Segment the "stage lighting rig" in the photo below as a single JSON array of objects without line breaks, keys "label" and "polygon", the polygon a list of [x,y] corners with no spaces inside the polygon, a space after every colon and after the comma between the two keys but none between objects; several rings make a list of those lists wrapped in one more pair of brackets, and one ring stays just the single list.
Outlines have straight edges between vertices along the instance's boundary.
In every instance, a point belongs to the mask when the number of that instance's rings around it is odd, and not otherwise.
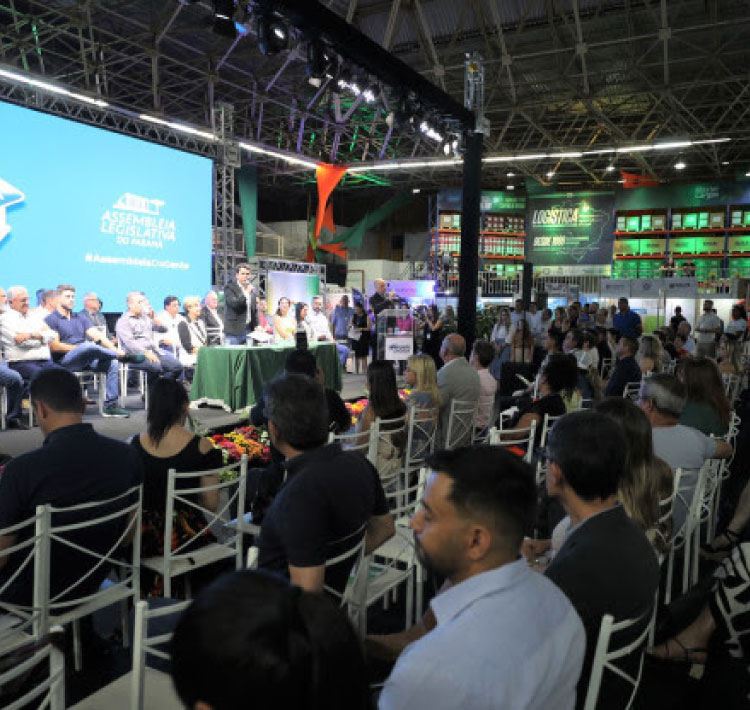
[{"label": "stage lighting rig", "polygon": [[237,35],[237,30],[234,17],[236,10],[236,5],[235,0],[214,0],[214,18],[213,31],[219,35],[227,37],[231,39],[235,39]]},{"label": "stage lighting rig", "polygon": [[288,28],[282,19],[273,13],[262,11],[257,14],[257,24],[256,29],[259,49],[261,53],[267,56],[275,55],[287,48],[290,34]]},{"label": "stage lighting rig", "polygon": [[333,79],[336,71],[337,59],[335,55],[324,43],[319,40],[311,40],[307,46],[307,55],[306,70],[309,78],[308,81],[313,86],[320,87],[324,78]]}]

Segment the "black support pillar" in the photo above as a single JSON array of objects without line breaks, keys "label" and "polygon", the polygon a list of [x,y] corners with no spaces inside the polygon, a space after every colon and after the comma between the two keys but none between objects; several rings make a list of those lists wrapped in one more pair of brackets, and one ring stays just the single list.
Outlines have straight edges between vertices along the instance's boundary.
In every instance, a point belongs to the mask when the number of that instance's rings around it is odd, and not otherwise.
[{"label": "black support pillar", "polygon": [[481,182],[482,151],[483,133],[467,132],[465,136],[466,151],[464,156],[461,231],[461,250],[459,272],[459,294],[457,318],[458,322],[458,332],[467,340],[467,357],[475,339],[476,319],[476,306],[478,279],[478,257],[480,222]]}]

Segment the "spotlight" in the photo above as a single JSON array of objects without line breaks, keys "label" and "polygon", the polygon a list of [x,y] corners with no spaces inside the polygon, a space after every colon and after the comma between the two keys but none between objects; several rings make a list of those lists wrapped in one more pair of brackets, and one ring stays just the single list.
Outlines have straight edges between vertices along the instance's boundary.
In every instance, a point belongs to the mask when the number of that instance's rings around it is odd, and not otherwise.
[{"label": "spotlight", "polygon": [[515,173],[511,171],[510,171],[506,173],[506,177],[511,178],[515,177]]},{"label": "spotlight", "polygon": [[423,133],[429,138],[438,142],[443,143],[443,137],[427,120],[422,120],[419,125],[419,130]]},{"label": "spotlight", "polygon": [[606,168],[606,172],[611,172],[615,170],[615,166],[610,164]]},{"label": "spotlight", "polygon": [[257,21],[257,31],[258,45],[259,49],[263,55],[268,56],[274,55],[287,48],[289,36],[288,31],[282,20],[272,15],[266,14],[259,14]]},{"label": "spotlight", "polygon": [[721,162],[722,165],[725,166],[731,164],[729,163],[731,162],[726,160]]},{"label": "spotlight", "polygon": [[307,74],[310,78],[310,82],[316,86],[320,86],[324,78],[333,78],[335,62],[335,57],[325,45],[317,39],[307,44],[307,57],[306,70]]},{"label": "spotlight", "polygon": [[213,31],[218,34],[232,39],[236,39],[237,31],[234,19],[234,15],[236,10],[234,0],[214,0],[214,20]]},{"label": "spotlight", "polygon": [[546,173],[546,177],[549,179],[551,179],[555,177],[555,171],[549,171]]},{"label": "spotlight", "polygon": [[679,159],[677,163],[675,163],[674,168],[677,170],[684,170],[686,167],[686,163]]}]

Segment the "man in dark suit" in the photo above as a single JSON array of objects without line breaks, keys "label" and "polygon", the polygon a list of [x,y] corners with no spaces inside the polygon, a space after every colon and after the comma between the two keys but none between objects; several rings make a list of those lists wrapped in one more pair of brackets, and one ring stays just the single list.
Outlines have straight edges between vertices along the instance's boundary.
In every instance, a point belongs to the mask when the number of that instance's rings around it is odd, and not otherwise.
[{"label": "man in dark suit", "polygon": [[[396,308],[395,300],[396,296],[395,291],[386,292],[387,288],[386,280],[381,279],[375,279],[375,292],[369,299],[370,306],[373,312],[373,319],[377,324],[377,317],[383,310]],[[373,350],[373,360],[379,359],[379,342]],[[394,318],[389,318],[386,327],[390,328],[395,327],[396,323]]]},{"label": "man in dark suit", "polygon": [[635,358],[638,348],[638,341],[628,336],[622,336],[618,342],[616,354],[618,359],[604,393],[604,397],[622,397],[627,384],[640,382],[642,378],[642,372]]},{"label": "man in dark suit", "polygon": [[[549,462],[546,482],[548,493],[560,501],[571,519],[571,525],[564,543],[545,573],[564,591],[580,615],[586,631],[587,643],[586,656],[578,687],[578,707],[583,708],[602,618],[606,614],[612,614],[616,621],[643,617],[643,623],[613,637],[619,646],[638,636],[649,620],[659,582],[659,566],[654,551],[645,534],[627,515],[616,499],[619,483],[625,472],[627,442],[623,430],[616,421],[593,412],[582,411],[566,415],[555,424],[549,435],[546,451]],[[625,707],[620,702],[633,688],[605,670],[599,698],[598,707]],[[628,669],[638,662],[638,653],[633,653],[617,664]]]},{"label": "man in dark suit", "polygon": [[224,328],[226,344],[245,344],[247,334],[256,328],[257,322],[256,298],[253,287],[250,283],[251,269],[249,264],[244,263],[237,266],[236,279],[227,284],[224,290],[225,307]]}]

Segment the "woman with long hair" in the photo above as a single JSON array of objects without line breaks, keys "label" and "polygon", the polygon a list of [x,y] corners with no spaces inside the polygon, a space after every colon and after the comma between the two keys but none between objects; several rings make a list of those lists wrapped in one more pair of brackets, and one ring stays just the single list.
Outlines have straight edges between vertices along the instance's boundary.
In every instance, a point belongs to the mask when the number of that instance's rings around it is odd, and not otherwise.
[{"label": "woman with long hair", "polygon": [[443,322],[440,317],[438,309],[434,303],[427,307],[423,324],[422,352],[432,358],[435,364],[436,368],[440,368],[443,364],[439,354],[441,347],[443,336]]},{"label": "woman with long hair", "polygon": [[296,321],[293,315],[289,313],[291,305],[290,300],[286,297],[280,297],[274,319],[274,328],[277,342],[293,341],[296,330]]},{"label": "woman with long hair", "polygon": [[355,301],[353,313],[349,325],[348,331],[350,336],[358,333],[359,337],[351,338],[350,343],[355,355],[355,370],[356,374],[367,372],[367,363],[370,347],[370,336],[371,322],[367,313],[363,305],[360,301]]},{"label": "woman with long hair", "polygon": [[420,408],[431,408],[438,409],[440,405],[440,395],[437,383],[437,376],[434,361],[428,355],[418,354],[410,357],[407,363],[407,368],[405,374],[405,382],[412,390],[406,400],[406,405],[413,405]]},{"label": "woman with long hair", "polygon": [[308,343],[312,343],[314,339],[312,327],[308,323],[306,319],[308,314],[308,305],[303,302],[297,302],[295,305],[295,331],[301,328],[305,331]]},{"label": "woman with long hair", "polygon": [[742,374],[744,370],[741,359],[741,346],[737,337],[730,333],[724,333],[719,340],[717,359],[719,370],[721,374],[736,375]]},{"label": "woman with long hair", "polygon": [[[357,423],[357,433],[364,433],[369,431],[376,418],[383,420],[393,420],[406,414],[407,409],[399,394],[392,362],[380,360],[370,363],[367,370],[367,387],[369,394],[369,401]],[[386,428],[382,428],[381,435],[386,431],[386,436],[380,436],[377,452],[377,468],[381,478],[387,478],[395,473],[400,468],[405,446],[405,437],[402,430],[388,437]]]},{"label": "woman with long hair", "polygon": [[531,333],[526,319],[519,319],[516,324],[515,331],[512,336],[510,346],[510,361],[516,363],[531,363],[533,359],[535,344],[535,338]]},{"label": "woman with long hair", "polygon": [[566,308],[559,306],[554,309],[554,318],[552,324],[552,326],[560,330],[562,330],[563,321],[567,318]]},{"label": "woman with long hair", "polygon": [[731,417],[731,406],[726,396],[718,367],[714,361],[707,358],[684,358],[681,365],[680,376],[685,384],[687,392],[687,403],[680,416],[679,423],[697,429],[707,435],[723,436],[728,430]]},{"label": "woman with long hair", "polygon": [[640,340],[638,350],[635,357],[644,375],[651,374],[660,373],[662,369],[664,357],[661,341],[655,335],[643,335]]},{"label": "woman with long hair", "polygon": [[178,323],[177,330],[180,340],[179,360],[183,366],[191,369],[195,367],[199,348],[206,346],[208,339],[206,326],[201,316],[201,299],[197,296],[186,296],[183,301],[183,306],[185,315],[183,320]]},{"label": "woman with long hair", "polygon": [[[168,478],[168,470],[173,469],[179,472],[209,471],[223,466],[222,452],[214,447],[210,439],[196,435],[185,428],[190,403],[185,388],[173,379],[159,378],[150,389],[146,419],[146,431],[132,438],[131,443],[138,452],[143,463],[143,514],[142,557],[163,555]],[[190,537],[186,530],[203,531],[193,542],[197,545],[210,543],[215,538],[205,529],[205,520],[196,508],[176,501],[175,510],[179,523],[173,527],[179,545],[184,544]],[[217,490],[206,490],[198,494],[196,503],[209,510],[217,510],[219,502]],[[200,486],[206,488],[218,484],[218,475],[210,474],[200,478]],[[195,479],[176,479],[177,488],[195,488]],[[148,592],[154,592],[158,580],[146,580],[147,575],[141,573]]]}]

